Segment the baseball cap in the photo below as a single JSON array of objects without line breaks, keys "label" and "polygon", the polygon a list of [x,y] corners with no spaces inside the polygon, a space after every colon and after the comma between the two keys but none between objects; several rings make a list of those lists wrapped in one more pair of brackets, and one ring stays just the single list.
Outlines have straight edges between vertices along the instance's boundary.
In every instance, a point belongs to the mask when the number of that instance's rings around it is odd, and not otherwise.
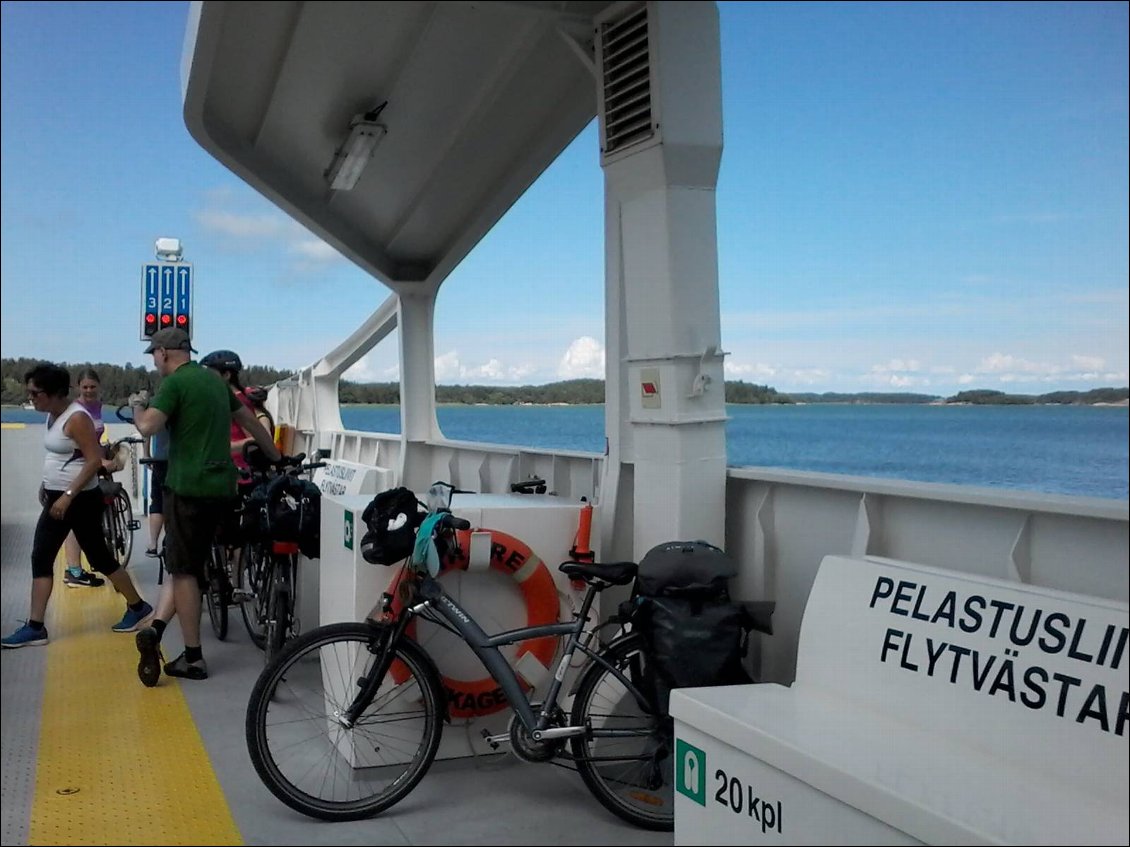
[{"label": "baseball cap", "polygon": [[174,327],[169,327],[157,331],[151,336],[149,346],[142,352],[146,354],[152,353],[156,349],[197,351],[191,347],[189,336],[184,330]]}]

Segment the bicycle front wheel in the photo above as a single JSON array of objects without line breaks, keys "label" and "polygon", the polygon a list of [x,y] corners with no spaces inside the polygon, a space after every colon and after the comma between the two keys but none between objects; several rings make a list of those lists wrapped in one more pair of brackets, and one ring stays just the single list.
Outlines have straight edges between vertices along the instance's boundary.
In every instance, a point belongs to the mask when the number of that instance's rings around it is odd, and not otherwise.
[{"label": "bicycle front wheel", "polygon": [[[670,718],[661,714],[651,705],[645,710],[636,695],[612,671],[593,661],[581,676],[573,706],[572,724],[590,726],[589,733],[572,738],[572,748],[578,771],[591,792],[612,813],[637,826],[651,830],[670,831],[674,828],[673,761],[673,726]],[[647,656],[639,633],[628,635],[613,642],[602,656],[645,697],[649,696]]]},{"label": "bicycle front wheel", "polygon": [[208,585],[205,595],[205,601],[212,627],[217,638],[222,641],[227,637],[229,618],[226,585],[226,554],[222,545],[214,544],[211,549],[208,567]]},{"label": "bicycle front wheel", "polygon": [[267,584],[266,617],[264,632],[264,646],[265,660],[268,664],[279,654],[291,634],[294,596],[292,557],[284,554],[272,554],[266,580]]},{"label": "bicycle front wheel", "polygon": [[342,717],[381,656],[377,629],[369,624],[346,622],[319,627],[292,641],[276,660],[262,671],[251,693],[246,716],[246,738],[252,763],[267,788],[286,805],[310,817],[334,821],[355,820],[377,815],[408,795],[427,771],[435,757],[441,737],[444,709],[438,672],[422,648],[406,638],[396,646],[393,664],[373,699],[351,728],[344,725]]}]

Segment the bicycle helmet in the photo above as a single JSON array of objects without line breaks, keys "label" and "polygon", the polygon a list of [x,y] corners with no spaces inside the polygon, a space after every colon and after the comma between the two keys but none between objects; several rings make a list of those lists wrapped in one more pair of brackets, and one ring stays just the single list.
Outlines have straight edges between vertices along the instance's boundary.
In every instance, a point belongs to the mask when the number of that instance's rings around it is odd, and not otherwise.
[{"label": "bicycle helmet", "polygon": [[255,404],[263,404],[267,400],[268,394],[268,389],[260,386],[249,386],[244,389],[244,395]]},{"label": "bicycle helmet", "polygon": [[216,350],[204,356],[200,361],[201,365],[220,371],[228,371],[236,373],[240,372],[242,368],[242,363],[239,356],[235,352],[228,350]]}]

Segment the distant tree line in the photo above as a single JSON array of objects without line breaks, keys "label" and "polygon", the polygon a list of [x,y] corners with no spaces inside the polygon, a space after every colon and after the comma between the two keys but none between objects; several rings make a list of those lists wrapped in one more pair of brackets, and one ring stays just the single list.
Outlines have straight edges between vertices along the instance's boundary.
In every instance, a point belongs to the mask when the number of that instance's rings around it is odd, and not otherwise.
[{"label": "distant tree line", "polygon": [[[540,385],[511,386],[461,385],[436,385],[436,398],[438,403],[503,405],[524,404],[601,404],[605,402],[604,381],[596,379],[576,379]],[[398,383],[355,383],[342,380],[339,387],[339,400],[343,403],[372,404],[398,404],[400,400]],[[728,380],[725,384],[726,402],[761,404],[794,402],[786,395],[779,394],[774,388]]]},{"label": "distant tree line", "polygon": [[823,393],[793,393],[789,395],[794,402],[810,404],[826,403],[837,404],[871,404],[875,403],[896,404],[927,404],[941,399],[939,396],[913,393],[897,393],[869,392],[849,393],[825,392]]},{"label": "distant tree line", "polygon": [[[575,379],[540,385],[512,386],[464,385],[436,385],[436,398],[438,403],[503,405],[524,404],[601,404],[605,401],[604,381],[597,379]],[[729,380],[725,382],[725,402],[736,404],[849,403],[921,404],[942,401],[941,396],[911,393],[881,392],[839,393],[834,392],[784,394],[769,386]],[[945,399],[944,403],[989,405],[1024,404],[1086,404],[1126,402],[1130,390],[1123,388],[1096,388],[1088,391],[1060,391],[1039,395],[1020,395],[991,390],[968,390]],[[104,403],[111,406],[124,404],[130,394],[141,389],[156,390],[161,378],[154,369],[128,364],[121,366],[104,363],[64,363],[58,363],[70,370],[74,385],[81,370],[92,367],[101,377]],[[338,384],[340,403],[398,405],[400,401],[399,383],[360,383],[343,380]],[[0,358],[0,372],[3,382],[1,403],[21,405],[26,399],[24,375],[42,360],[27,358]],[[241,375],[242,384],[268,386],[292,376],[294,372],[256,365],[246,365]]]},{"label": "distant tree line", "polygon": [[[77,395],[78,374],[90,367],[98,374],[102,387],[103,403],[108,406],[124,405],[131,393],[144,389],[154,392],[162,379],[155,369],[128,363],[124,366],[101,363],[77,363],[55,362],[71,372],[73,394]],[[20,357],[0,359],[0,378],[2,382],[0,402],[10,405],[17,405],[26,402],[25,374],[44,360]],[[241,377],[242,384],[268,386],[291,375],[290,372],[262,366],[251,365],[244,367]]]},{"label": "distant tree line", "polygon": [[1086,391],[1059,391],[1038,395],[1007,394],[1003,392],[992,390],[975,390],[963,391],[947,399],[946,403],[964,403],[978,405],[1021,405],[1044,404],[1085,405],[1126,402],[1130,396],[1130,388],[1103,387]]}]

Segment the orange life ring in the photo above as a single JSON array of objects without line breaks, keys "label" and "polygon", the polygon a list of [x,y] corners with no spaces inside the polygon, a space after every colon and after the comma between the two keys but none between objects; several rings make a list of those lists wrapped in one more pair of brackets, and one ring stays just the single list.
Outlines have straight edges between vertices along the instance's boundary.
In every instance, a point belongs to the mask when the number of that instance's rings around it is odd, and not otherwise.
[{"label": "orange life ring", "polygon": [[[527,612],[527,627],[556,623],[559,618],[559,599],[553,578],[544,562],[521,540],[499,530],[476,530],[491,532],[490,568],[513,577],[523,595]],[[508,701],[500,686],[490,675],[469,682],[440,675],[448,697],[449,713],[455,719],[491,714],[507,708]],[[520,643],[515,659],[529,654],[549,670],[556,651],[558,639],[554,635]],[[456,531],[458,546],[442,558],[440,573],[451,570],[467,570],[471,530]],[[391,611],[396,615],[402,609],[398,589],[403,570],[388,589],[393,598]],[[407,671],[397,663],[389,670],[396,682],[403,682]],[[411,621],[407,631],[410,637],[415,637],[415,621]],[[531,687],[518,675],[525,691]]]}]

